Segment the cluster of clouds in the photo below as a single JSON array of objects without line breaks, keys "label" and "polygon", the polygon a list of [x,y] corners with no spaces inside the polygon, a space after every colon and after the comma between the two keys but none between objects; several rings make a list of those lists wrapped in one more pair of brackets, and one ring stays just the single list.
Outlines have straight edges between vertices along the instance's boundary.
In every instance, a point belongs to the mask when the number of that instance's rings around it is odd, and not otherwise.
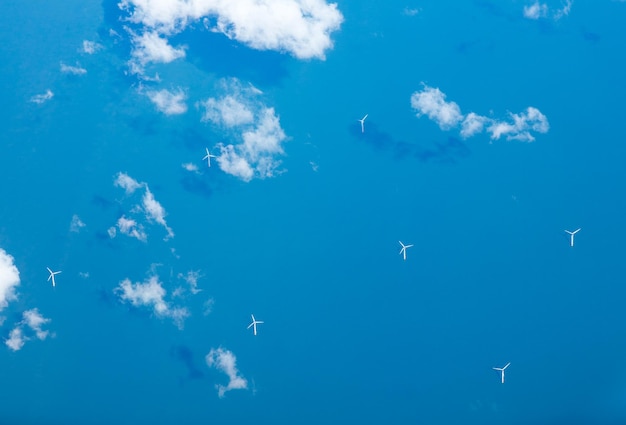
[{"label": "cluster of clouds", "polygon": [[[14,325],[8,336],[5,340],[5,344],[13,351],[17,351],[21,349],[27,340],[32,339],[25,332],[34,332],[34,336],[42,341],[48,337],[48,331],[43,331],[42,326],[50,321],[39,313],[38,308],[23,311],[21,321]],[[0,312],[6,308],[10,302],[17,299],[17,288],[20,283],[20,278],[19,271],[14,262],[14,258],[0,247]],[[0,316],[0,325],[4,324],[5,318]]]},{"label": "cluster of clouds", "polygon": [[516,140],[530,142],[536,139],[530,132],[545,133],[550,129],[547,118],[537,108],[529,107],[519,114],[509,113],[509,120],[505,121],[487,117],[471,112],[467,114],[463,114],[458,104],[452,101],[446,101],[446,95],[437,88],[429,87],[423,83],[423,89],[413,93],[411,97],[411,105],[419,117],[425,115],[439,125],[442,130],[448,130],[460,127],[460,134],[464,139],[485,131],[490,134],[491,139],[496,140],[503,136],[508,140]]},{"label": "cluster of clouds", "polygon": [[25,334],[26,329],[27,330],[34,332],[35,337],[40,340],[44,340],[49,336],[49,331],[43,331],[42,326],[51,321],[50,319],[43,317],[39,312],[37,308],[23,311],[22,319],[11,331],[8,338],[4,341],[7,347],[14,351],[18,351],[24,346],[25,342],[32,338]]},{"label": "cluster of clouds", "polygon": [[148,63],[168,63],[185,56],[185,46],[173,47],[169,41],[170,37],[182,32],[192,24],[201,23],[207,30],[222,34],[254,49],[287,52],[300,59],[325,58],[325,51],[333,47],[331,34],[338,30],[344,18],[334,3],[329,4],[322,0],[240,0],[236,1],[212,0],[122,0],[118,6],[127,14],[126,21],[138,27],[136,31],[127,27],[133,46],[132,58],[130,62],[131,71],[140,74]]},{"label": "cluster of clouds", "polygon": [[119,297],[122,302],[127,302],[136,307],[146,307],[152,310],[157,317],[172,319],[178,328],[182,329],[186,318],[190,316],[189,311],[184,307],[177,307],[173,306],[164,299],[167,293],[157,275],[149,276],[144,282],[133,282],[127,278],[121,281],[114,291]]},{"label": "cluster of clouds", "polygon": [[228,376],[229,380],[227,385],[216,384],[219,398],[223,398],[226,392],[235,389],[247,389],[248,385],[247,381],[240,373],[236,365],[236,357],[232,351],[219,347],[217,348],[212,348],[205,358],[207,365],[224,373]]},{"label": "cluster of clouds", "polygon": [[566,0],[562,3],[562,7],[557,9],[551,9],[546,3],[542,3],[537,0],[535,2],[529,5],[524,6],[523,11],[523,16],[529,19],[537,20],[541,18],[546,18],[551,17],[555,20],[558,20],[565,16],[569,15],[573,1],[574,0]]},{"label": "cluster of clouds", "polygon": [[[146,183],[137,181],[125,173],[119,172],[116,176],[114,182],[115,186],[123,188],[128,196],[132,195],[140,189],[143,189],[143,195],[140,203],[135,205],[130,211],[134,217],[142,215],[150,222],[154,222],[164,227],[167,233],[165,240],[172,238],[174,233],[165,220],[166,212],[162,205],[157,201]],[[118,231],[123,234],[137,239],[146,243],[148,236],[144,226],[134,218],[123,215],[118,220],[116,224],[108,229],[108,233],[111,238],[115,237]]]},{"label": "cluster of clouds", "polygon": [[260,91],[251,85],[244,86],[235,78],[221,81],[222,88],[225,94],[219,97],[211,97],[197,104],[204,110],[202,120],[213,124],[218,127],[226,130],[235,138],[241,141],[236,144],[230,144],[220,143],[216,145],[220,152],[217,158],[218,166],[225,172],[235,176],[245,181],[249,181],[253,178],[265,178],[274,176],[281,162],[276,158],[284,153],[282,144],[288,139],[280,124],[280,120],[273,107],[269,107],[259,100]]}]

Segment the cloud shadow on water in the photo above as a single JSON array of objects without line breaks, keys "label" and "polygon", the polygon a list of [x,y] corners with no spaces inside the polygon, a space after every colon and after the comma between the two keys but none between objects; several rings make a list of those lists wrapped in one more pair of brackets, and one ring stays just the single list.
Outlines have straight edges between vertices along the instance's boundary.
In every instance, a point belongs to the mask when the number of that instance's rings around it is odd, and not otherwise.
[{"label": "cloud shadow on water", "polygon": [[443,140],[433,141],[430,145],[426,147],[403,141],[396,140],[389,134],[383,131],[379,130],[375,122],[369,122],[364,133],[362,133],[359,125],[351,125],[349,129],[352,136],[359,141],[363,141],[368,144],[379,150],[387,151],[391,151],[394,156],[399,159],[414,158],[422,162],[447,163],[455,163],[460,159],[468,157],[471,152],[465,143],[457,138],[450,136]]},{"label": "cloud shadow on water", "polygon": [[273,51],[253,49],[227,37],[223,34],[209,31],[200,24],[195,24],[187,29],[182,33],[171,38],[171,45],[187,45],[186,54],[188,61],[204,71],[215,74],[219,77],[236,77],[242,80],[247,80],[256,85],[269,86],[279,85],[281,80],[287,76],[286,64],[289,59],[288,55]]},{"label": "cloud shadow on water", "polygon": [[186,378],[191,380],[196,379],[202,379],[205,375],[196,364],[194,358],[193,353],[189,347],[182,345],[176,345],[171,348],[170,352],[170,356],[176,360],[184,365],[187,370],[187,376]]}]

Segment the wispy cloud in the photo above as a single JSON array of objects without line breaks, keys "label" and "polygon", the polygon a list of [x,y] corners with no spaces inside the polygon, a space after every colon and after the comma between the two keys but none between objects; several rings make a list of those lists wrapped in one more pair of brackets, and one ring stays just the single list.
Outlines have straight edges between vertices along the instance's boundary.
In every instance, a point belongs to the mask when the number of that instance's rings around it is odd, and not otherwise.
[{"label": "wispy cloud", "polygon": [[263,93],[252,86],[244,86],[236,79],[221,81],[222,88],[226,93],[220,98],[210,98],[199,104],[205,111],[202,119],[230,131],[234,139],[239,139],[239,143],[235,144],[218,143],[217,147],[221,153],[216,160],[222,170],[245,181],[249,181],[255,178],[261,178],[274,177],[281,162],[276,158],[284,153],[282,145],[287,138],[280,124],[279,118],[276,114],[274,108],[268,107],[257,98]]},{"label": "wispy cloud", "polygon": [[14,263],[14,258],[0,247],[0,311],[7,307],[9,302],[17,299],[16,289],[20,282],[19,270],[17,268]]},{"label": "wispy cloud", "polygon": [[425,115],[438,124],[442,130],[449,130],[460,126],[460,134],[464,139],[485,131],[490,134],[491,139],[496,140],[504,136],[507,140],[532,141],[536,139],[530,132],[545,133],[549,131],[549,125],[547,118],[537,108],[529,107],[519,114],[509,113],[509,120],[500,120],[487,117],[471,112],[466,115],[462,114],[460,108],[455,102],[446,100],[446,95],[437,88],[430,87],[422,83],[424,89],[414,92],[411,98],[411,105],[417,112],[418,117]]},{"label": "wispy cloud", "polygon": [[76,213],[72,217],[70,225],[70,232],[78,233],[82,228],[86,226],[86,225],[80,218]]},{"label": "wispy cloud", "polygon": [[53,98],[54,94],[50,89],[47,89],[45,93],[35,95],[30,98],[30,102],[38,104],[42,104]]},{"label": "wispy cloud", "polygon": [[183,31],[191,24],[202,21],[205,27],[211,31],[221,33],[232,39],[258,50],[272,50],[288,52],[300,59],[325,58],[325,51],[333,47],[330,35],[340,27],[343,17],[334,3],[328,4],[322,0],[288,0],[274,1],[240,0],[236,2],[219,0],[175,0],[163,1],[141,0],[122,0],[119,4],[120,8],[127,12],[127,22],[138,25],[143,35],[134,39],[134,55],[141,65],[160,57],[162,62],[170,61],[185,54],[182,49],[175,49],[168,45],[167,38]]},{"label": "wispy cloud", "polygon": [[216,369],[224,373],[229,377],[229,383],[225,386],[219,384],[215,386],[218,390],[218,397],[223,398],[226,392],[235,389],[247,389],[247,380],[241,375],[236,366],[236,356],[230,351],[221,347],[217,348],[218,349],[212,348],[205,358],[208,366]]},{"label": "wispy cloud", "polygon": [[201,276],[200,271],[190,271],[185,274],[181,273],[178,274],[178,278],[184,280],[188,284],[190,292],[195,295],[202,291],[201,289],[198,289],[198,280]]},{"label": "wispy cloud", "polygon": [[84,68],[79,66],[78,64],[75,66],[68,65],[62,62],[60,64],[60,69],[62,73],[74,75],[79,76],[79,75],[83,75],[87,73],[87,70]]},{"label": "wispy cloud", "polygon": [[179,88],[174,91],[170,91],[166,89],[156,91],[152,90],[146,92],[146,94],[150,100],[154,103],[157,109],[161,112],[167,115],[177,115],[185,113],[187,110],[187,106],[185,102],[186,98],[186,93],[181,89]]},{"label": "wispy cloud", "polygon": [[184,324],[184,320],[189,316],[188,310],[183,307],[174,307],[165,301],[166,291],[163,287],[157,275],[153,275],[143,282],[132,283],[128,278],[124,279],[114,290],[121,300],[131,303],[134,307],[145,307],[150,308],[157,317],[172,319],[177,326],[182,329]]},{"label": "wispy cloud", "polygon": [[[139,182],[125,173],[119,172],[115,177],[114,182],[114,186],[123,188],[127,195],[132,195],[139,189],[144,188],[144,193],[141,199],[141,204],[136,205],[131,211],[132,213],[143,212],[145,218],[150,222],[155,222],[165,228],[167,232],[166,240],[173,237],[174,233],[165,220],[166,212],[162,205],[156,200],[147,183],[143,182]],[[143,241],[147,241],[147,235],[142,224],[138,222],[135,218],[123,216],[118,219],[116,224],[121,233],[131,236]],[[109,229],[109,235],[113,238],[116,234],[115,228],[111,228],[114,230]]]},{"label": "wispy cloud", "polygon": [[90,55],[95,53],[103,48],[104,47],[100,44],[96,42],[87,40],[83,40],[82,47],[82,52],[83,52]]},{"label": "wispy cloud", "polygon": [[523,10],[523,14],[525,18],[536,20],[543,18],[551,17],[555,20],[558,20],[565,16],[569,15],[574,0],[566,0],[562,3],[560,8],[552,10],[546,3],[541,3],[537,0],[535,2],[529,5],[524,6]]}]

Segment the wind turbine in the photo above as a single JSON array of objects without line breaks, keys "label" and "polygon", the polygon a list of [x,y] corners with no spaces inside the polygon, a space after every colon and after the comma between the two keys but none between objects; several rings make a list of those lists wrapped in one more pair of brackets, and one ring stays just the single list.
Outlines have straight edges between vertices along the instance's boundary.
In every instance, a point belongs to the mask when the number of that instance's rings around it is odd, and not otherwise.
[{"label": "wind turbine", "polygon": [[362,133],[364,133],[364,123],[365,119],[369,116],[368,115],[367,113],[362,119],[357,119],[357,121],[359,121],[361,125]]},{"label": "wind turbine", "polygon": [[570,246],[574,247],[574,235],[582,229],[580,228],[574,231],[571,231],[565,230],[566,233],[570,234]]},{"label": "wind turbine", "polygon": [[52,286],[55,287],[56,285],[55,278],[53,277],[57,274],[61,273],[63,271],[55,271],[57,272],[52,271],[49,267],[46,267],[50,274],[50,275],[47,280],[48,281],[52,280]]},{"label": "wind turbine", "polygon": [[265,322],[256,320],[253,314],[251,314],[252,321],[253,322],[249,324],[247,328],[248,329],[251,327],[253,327],[253,332],[256,337],[257,334],[257,324],[262,324]]},{"label": "wind turbine", "polygon": [[212,166],[211,165],[211,158],[217,158],[217,156],[210,154],[209,150],[205,146],[206,154],[203,158],[204,161],[206,159],[208,162],[208,167]]},{"label": "wind turbine", "polygon": [[501,372],[501,383],[503,384],[505,380],[505,369],[509,367],[510,363],[510,362],[505,365],[505,366],[501,368],[493,367],[493,369]]},{"label": "wind turbine", "polygon": [[413,245],[414,244],[404,245],[400,240],[399,242],[402,247],[399,254],[401,254],[403,255],[403,259],[406,260],[406,249],[412,247]]}]

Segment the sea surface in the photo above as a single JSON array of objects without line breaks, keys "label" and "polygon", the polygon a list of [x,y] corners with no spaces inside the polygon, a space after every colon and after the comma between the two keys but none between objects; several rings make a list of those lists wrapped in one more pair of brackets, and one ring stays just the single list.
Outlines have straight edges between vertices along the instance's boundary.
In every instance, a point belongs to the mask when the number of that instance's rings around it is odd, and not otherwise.
[{"label": "sea surface", "polygon": [[[171,45],[186,45],[184,59],[147,65],[145,76],[131,73],[132,32],[141,30],[114,1],[4,1],[0,9],[0,253],[20,271],[16,297],[0,309],[0,335],[5,343],[18,326],[27,338],[19,351],[0,345],[0,424],[10,424],[456,424],[626,424],[626,265],[623,239],[626,173],[625,82],[626,2],[606,0],[565,2],[545,0],[538,19],[523,16],[532,1],[336,1],[343,20],[323,58],[300,58],[285,49],[261,49],[203,28],[200,20],[169,38]],[[285,136],[272,176],[242,179],[202,160],[206,147],[219,157],[219,143],[237,143],[237,134],[203,119],[203,102],[236,86],[276,113]],[[445,128],[411,106],[411,95],[435,87],[462,111],[509,122],[531,106],[548,118],[549,130],[531,132],[534,141],[495,139],[486,131],[464,138],[457,127]],[[144,284],[157,277],[168,313],[122,299],[122,281]],[[184,91],[186,112],[166,115],[145,94],[153,90]],[[148,235],[145,242],[124,234],[115,224],[121,216],[137,220]],[[168,229],[140,208],[148,191],[164,210]],[[23,312],[35,309],[45,318],[43,339],[25,324]],[[133,194],[114,184],[121,174],[140,186]],[[217,393],[230,382],[229,371],[245,381],[245,387]],[[228,353],[221,368],[207,363],[207,354]],[[248,327],[253,313],[261,321],[256,337]],[[509,362],[504,385],[494,369]],[[91,55],[82,49],[85,39],[99,46]],[[176,307],[188,313],[181,323],[172,316]],[[52,288],[46,267],[60,271]],[[37,104],[33,97],[49,91],[54,96]],[[579,229],[573,247],[565,230]],[[83,74],[63,71],[63,65],[85,69]],[[399,241],[411,245],[404,261]],[[184,278],[196,276],[197,289]],[[363,133],[358,121],[367,113]]]}]

